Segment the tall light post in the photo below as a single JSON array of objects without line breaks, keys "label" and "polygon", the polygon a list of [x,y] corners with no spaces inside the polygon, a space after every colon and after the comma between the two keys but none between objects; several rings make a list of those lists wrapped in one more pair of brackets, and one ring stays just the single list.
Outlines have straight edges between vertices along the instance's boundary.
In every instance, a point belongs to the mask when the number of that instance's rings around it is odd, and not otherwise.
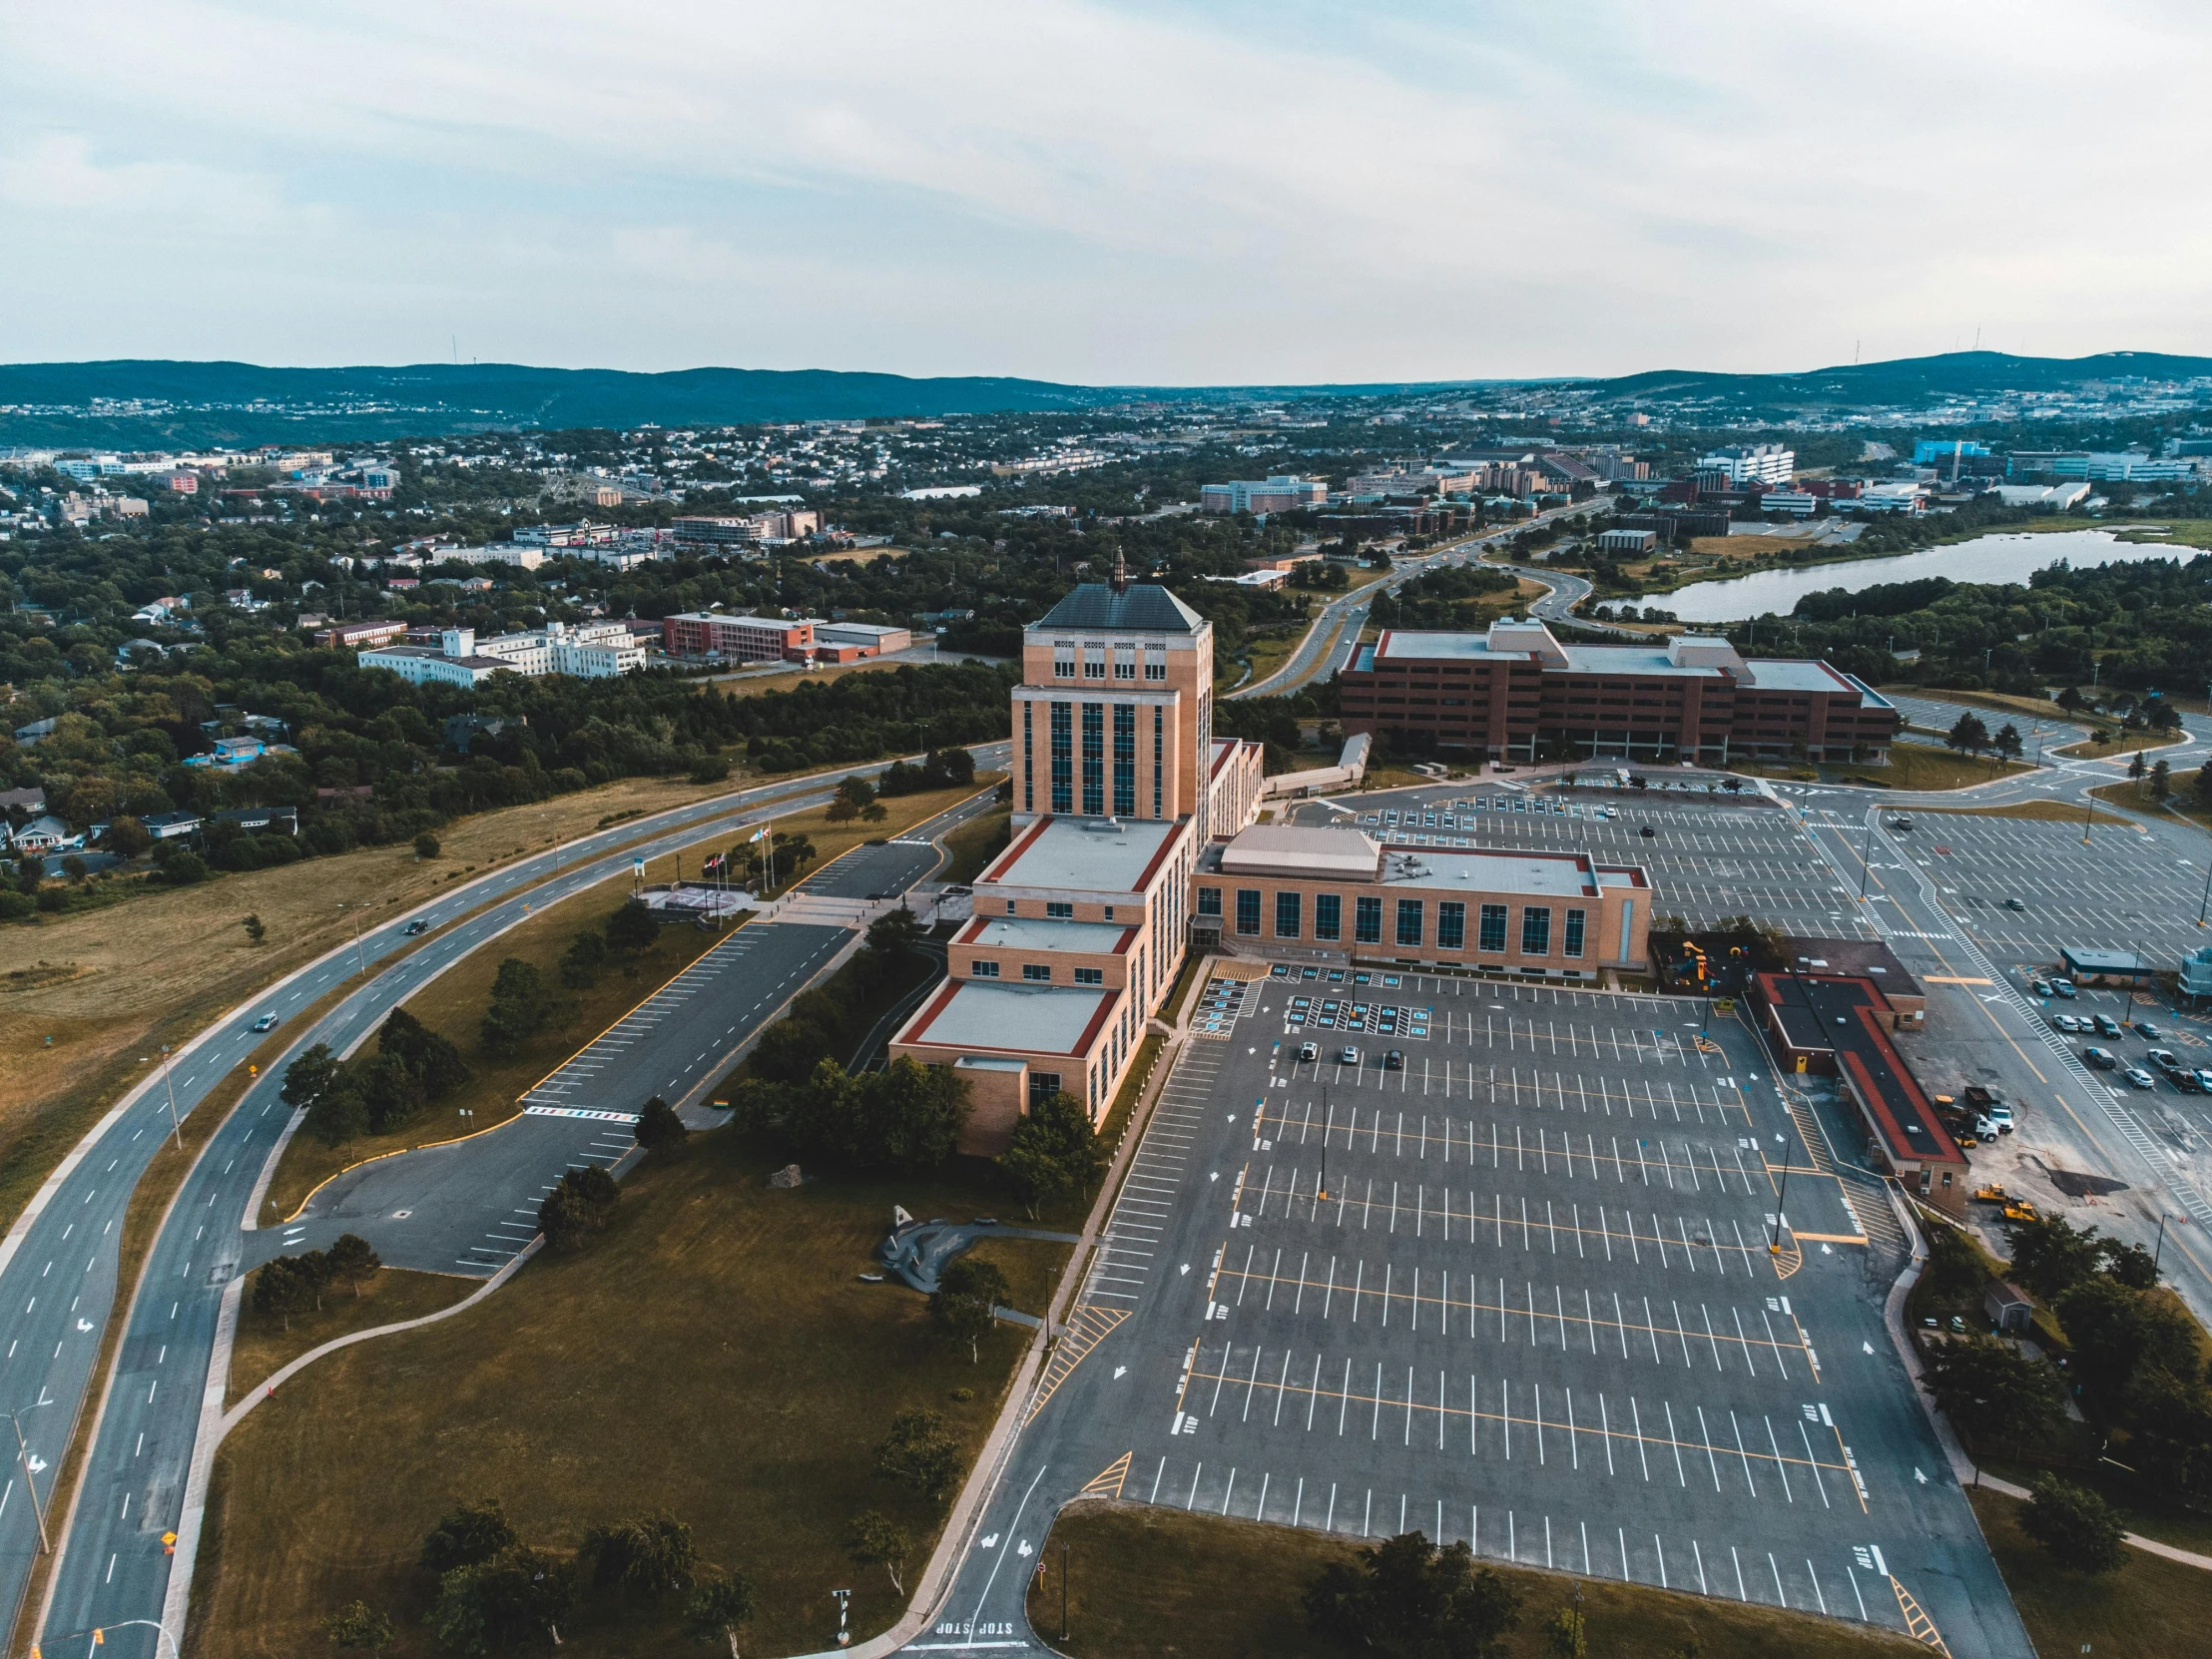
[{"label": "tall light post", "polygon": [[362,944],[360,928],[360,911],[365,905],[349,905],[342,900],[338,906],[342,911],[350,908],[352,912],[350,917],[356,949],[357,970],[365,975],[365,954]]},{"label": "tall light post", "polygon": [[162,1044],[161,1057],[166,1091],[173,1122],[173,1133],[178,1149],[182,1151],[181,1124],[174,1096],[174,1089],[170,1063],[172,1050],[169,1044]]},{"label": "tall light post", "polygon": [[1779,1255],[1779,1234],[1786,1208],[1787,1179],[1789,1171],[1788,1149],[1789,1141],[1787,1133],[1778,1133],[1776,1139],[1783,1143],[1784,1154],[1780,1169],[1780,1180],[1778,1193],[1776,1218],[1770,1245],[1770,1254]]},{"label": "tall light post", "polygon": [[20,1422],[21,1411],[26,1411],[53,1402],[43,1397],[31,1406],[5,1412],[13,1427],[18,1441],[19,1461],[22,1468],[39,1535],[41,1554],[51,1554],[51,1547],[44,1511],[41,1507],[35,1485],[33,1463]]},{"label": "tall light post", "polygon": [[2162,1210],[2159,1214],[2159,1226],[2157,1238],[2154,1248],[2153,1262],[2154,1276],[2156,1275],[2162,1251],[2163,1236],[2168,1220],[2179,1221],[2184,1218],[2171,1216]]}]

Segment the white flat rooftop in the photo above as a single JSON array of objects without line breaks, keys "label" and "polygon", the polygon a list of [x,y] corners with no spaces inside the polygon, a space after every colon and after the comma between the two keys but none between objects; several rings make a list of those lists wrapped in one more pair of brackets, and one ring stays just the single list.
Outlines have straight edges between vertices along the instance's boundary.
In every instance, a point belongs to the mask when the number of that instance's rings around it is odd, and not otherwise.
[{"label": "white flat rooftop", "polygon": [[1101,820],[1057,817],[1042,820],[1017,832],[1013,843],[978,880],[977,886],[992,884],[1116,893],[1138,893],[1163,850],[1182,830],[1186,821]]},{"label": "white flat rooftop", "polygon": [[1376,880],[1380,849],[1377,843],[1358,830],[1271,825],[1250,827],[1236,835],[1220,853],[1220,869],[1226,874],[1266,874],[1323,879]]},{"label": "white flat rooftop", "polygon": [[1112,954],[1135,930],[1118,924],[1012,916],[986,917],[975,917],[958,941],[979,947]]},{"label": "white flat rooftop", "polygon": [[993,1052],[1074,1055],[1120,993],[1116,990],[995,984],[961,981],[948,996],[932,1000],[932,1008],[896,1039],[901,1042]]},{"label": "white flat rooftop", "polygon": [[1383,883],[1391,886],[1440,890],[1458,887],[1470,892],[1499,893],[1537,897],[1596,897],[1598,889],[1594,871],[1585,857],[1575,854],[1549,854],[1438,848],[1392,849],[1385,852]]}]

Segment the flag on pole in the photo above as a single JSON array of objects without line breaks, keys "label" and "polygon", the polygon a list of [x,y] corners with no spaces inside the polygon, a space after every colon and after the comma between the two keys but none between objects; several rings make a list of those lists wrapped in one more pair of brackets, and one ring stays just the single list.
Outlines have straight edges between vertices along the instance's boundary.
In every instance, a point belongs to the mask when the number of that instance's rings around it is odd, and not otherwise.
[{"label": "flag on pole", "polygon": [[749,842],[755,842],[766,838],[770,832],[770,827],[764,824],[748,837]]}]

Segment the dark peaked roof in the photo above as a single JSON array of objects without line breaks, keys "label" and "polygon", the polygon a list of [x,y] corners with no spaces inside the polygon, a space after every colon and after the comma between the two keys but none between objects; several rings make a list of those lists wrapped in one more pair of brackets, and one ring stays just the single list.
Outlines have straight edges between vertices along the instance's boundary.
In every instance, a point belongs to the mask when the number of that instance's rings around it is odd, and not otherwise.
[{"label": "dark peaked roof", "polygon": [[1205,620],[1161,585],[1134,584],[1118,594],[1108,583],[1080,583],[1033,628],[1160,633],[1196,633],[1206,625]]}]

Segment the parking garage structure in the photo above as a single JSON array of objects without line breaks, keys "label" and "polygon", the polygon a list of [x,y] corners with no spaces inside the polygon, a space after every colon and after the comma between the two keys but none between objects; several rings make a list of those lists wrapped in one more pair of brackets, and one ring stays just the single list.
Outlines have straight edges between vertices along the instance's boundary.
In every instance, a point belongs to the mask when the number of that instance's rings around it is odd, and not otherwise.
[{"label": "parking garage structure", "polygon": [[1599,980],[1605,970],[1647,971],[1651,886],[1641,865],[1601,863],[1586,851],[1507,851],[1452,847],[1384,848],[1356,829],[1258,825],[1201,850],[1193,876],[1193,946],[1284,960],[1460,969],[1570,982]]}]

